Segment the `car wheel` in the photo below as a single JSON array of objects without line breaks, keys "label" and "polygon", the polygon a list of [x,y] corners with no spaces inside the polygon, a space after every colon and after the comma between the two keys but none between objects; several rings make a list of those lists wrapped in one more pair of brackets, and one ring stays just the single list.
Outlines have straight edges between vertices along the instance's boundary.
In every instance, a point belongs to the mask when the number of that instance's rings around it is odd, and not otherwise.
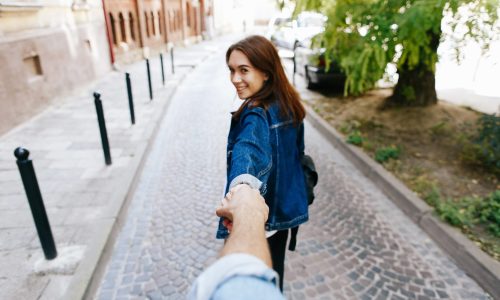
[{"label": "car wheel", "polygon": [[317,88],[317,84],[316,84],[312,82],[311,82],[308,71],[308,67],[306,64],[305,69],[305,78],[307,86],[307,90],[308,89],[312,90]]}]

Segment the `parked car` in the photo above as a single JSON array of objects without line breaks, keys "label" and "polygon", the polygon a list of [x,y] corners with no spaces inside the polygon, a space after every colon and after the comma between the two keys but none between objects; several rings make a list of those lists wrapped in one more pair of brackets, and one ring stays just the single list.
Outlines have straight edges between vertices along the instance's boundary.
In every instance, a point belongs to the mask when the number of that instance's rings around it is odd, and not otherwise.
[{"label": "parked car", "polygon": [[328,87],[343,88],[346,78],[335,58],[331,57],[328,71],[326,67],[325,48],[317,47],[309,39],[298,44],[294,51],[294,60],[296,71],[296,73],[305,77],[308,89],[313,89],[321,86]]},{"label": "parked car", "polygon": [[270,28],[274,28],[270,32],[269,37],[272,42],[277,46],[288,49],[293,50],[303,41],[309,39],[318,34],[324,31],[324,25],[326,21],[326,17],[320,13],[310,12],[303,12],[298,15],[296,19],[292,19],[290,16],[282,15],[272,19],[270,23]]}]

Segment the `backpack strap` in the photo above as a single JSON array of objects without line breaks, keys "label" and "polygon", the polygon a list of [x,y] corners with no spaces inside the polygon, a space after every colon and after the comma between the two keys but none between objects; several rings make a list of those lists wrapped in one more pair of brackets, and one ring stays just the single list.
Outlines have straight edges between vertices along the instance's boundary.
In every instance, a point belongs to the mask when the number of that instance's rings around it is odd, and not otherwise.
[{"label": "backpack strap", "polygon": [[293,251],[295,251],[297,238],[297,234],[298,232],[299,226],[297,226],[290,229],[291,233],[290,241],[289,245],[288,250]]}]

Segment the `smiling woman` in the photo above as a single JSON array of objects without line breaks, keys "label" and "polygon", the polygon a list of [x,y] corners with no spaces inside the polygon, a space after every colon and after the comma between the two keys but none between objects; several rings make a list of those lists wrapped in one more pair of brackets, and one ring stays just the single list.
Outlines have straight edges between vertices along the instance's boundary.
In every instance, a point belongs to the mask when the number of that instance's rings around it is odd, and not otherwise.
[{"label": "smiling woman", "polygon": [[[251,36],[232,45],[226,53],[226,62],[230,71],[230,79],[234,86],[239,97],[243,102],[238,110],[233,113],[227,147],[227,176],[226,193],[233,187],[240,184],[246,184],[260,191],[270,209],[269,216],[265,226],[274,269],[280,276],[280,288],[283,289],[284,260],[289,229],[295,228],[308,220],[308,203],[303,172],[299,161],[304,154],[304,129],[302,121],[305,113],[298,94],[287,79],[277,52],[273,44],[263,36]],[[226,220],[220,219],[217,238],[227,238],[231,224]],[[294,245],[296,230],[293,230],[290,244]]]},{"label": "smiling woman", "polygon": [[264,84],[267,80],[269,76],[252,66],[250,62],[246,56],[242,52],[238,50],[234,50],[230,55],[228,64],[231,75],[231,81],[235,87],[238,94],[239,98],[243,100],[249,98],[256,93],[261,90]]}]

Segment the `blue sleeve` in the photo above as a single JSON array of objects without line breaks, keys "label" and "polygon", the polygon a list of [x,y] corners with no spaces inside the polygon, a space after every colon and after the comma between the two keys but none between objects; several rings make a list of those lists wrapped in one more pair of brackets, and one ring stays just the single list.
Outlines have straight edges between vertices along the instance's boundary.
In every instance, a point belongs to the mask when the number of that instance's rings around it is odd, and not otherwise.
[{"label": "blue sleeve", "polygon": [[241,118],[240,122],[241,130],[239,134],[236,138],[231,157],[231,167],[228,176],[229,188],[239,183],[246,183],[255,188],[260,189],[262,194],[265,194],[266,187],[265,184],[268,180],[272,164],[272,151],[270,143],[270,138],[269,127],[265,111],[261,108],[254,108],[244,113]]},{"label": "blue sleeve", "polygon": [[222,257],[200,274],[193,284],[187,298],[188,300],[235,299],[284,299],[276,283],[278,279],[278,274],[267,266],[263,261],[256,257],[245,253],[236,253]]},{"label": "blue sleeve", "polygon": [[235,276],[223,283],[214,293],[211,299],[216,300],[228,300],[232,299],[245,300],[253,300],[257,299],[262,300],[278,300],[285,299],[278,288],[274,284],[259,277],[245,275],[247,276]]}]

